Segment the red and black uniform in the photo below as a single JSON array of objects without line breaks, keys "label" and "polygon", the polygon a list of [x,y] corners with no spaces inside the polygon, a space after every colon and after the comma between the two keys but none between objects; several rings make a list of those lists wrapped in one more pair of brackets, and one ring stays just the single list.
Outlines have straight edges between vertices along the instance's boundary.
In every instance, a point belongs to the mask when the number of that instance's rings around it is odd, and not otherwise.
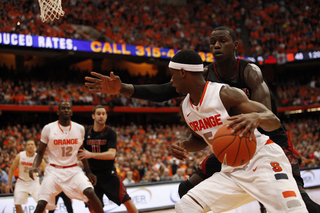
[{"label": "red and black uniform", "polygon": [[[131,199],[127,193],[126,188],[123,184],[121,179],[117,174],[116,169],[114,165],[114,159],[110,160],[102,160],[90,158],[88,161],[90,168],[92,172],[97,178],[97,183],[94,187],[95,192],[98,197],[101,201],[103,206],[103,194],[105,194],[110,200],[119,205]],[[89,151],[92,152],[100,153],[108,151],[108,149],[112,148],[117,149],[117,136],[115,131],[106,125],[104,129],[99,132],[95,132],[92,125],[86,128],[85,136],[85,140],[83,144],[84,148]]]},{"label": "red and black uniform", "polygon": [[[279,129],[269,132],[267,132],[260,128],[257,129],[262,133],[269,136],[271,140],[272,140],[276,143],[283,148],[284,151],[292,166],[293,175],[296,180],[297,184],[302,186],[304,185],[303,180],[300,175],[300,172],[298,162],[296,158],[293,154],[293,149],[292,144],[288,135],[287,131],[283,125]],[[219,82],[220,83],[225,83],[233,87],[239,88],[245,92],[249,99],[251,99],[251,89],[245,84],[244,79],[244,70],[248,63],[253,63],[252,61],[244,59],[238,59],[237,64],[237,71],[234,79],[230,80],[222,80],[217,71],[215,66],[215,62],[209,65],[209,69],[206,78],[207,81]],[[203,178],[206,178],[210,176],[215,172],[219,172],[221,168],[217,168],[218,162],[217,158],[212,154],[201,163],[200,168],[195,172]],[[277,115],[277,110],[273,96],[270,90],[272,109],[273,113]]]}]

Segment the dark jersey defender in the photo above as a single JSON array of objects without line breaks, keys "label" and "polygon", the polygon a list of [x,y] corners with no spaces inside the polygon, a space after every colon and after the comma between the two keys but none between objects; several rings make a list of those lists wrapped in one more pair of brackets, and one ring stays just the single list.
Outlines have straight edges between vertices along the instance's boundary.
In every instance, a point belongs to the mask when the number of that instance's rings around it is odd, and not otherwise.
[{"label": "dark jersey defender", "polygon": [[[103,194],[105,194],[110,200],[119,205],[131,199],[127,193],[126,188],[123,184],[120,178],[117,174],[116,169],[114,165],[114,160],[100,160],[91,158],[88,159],[89,165],[93,174],[97,176],[97,183],[94,187],[95,192],[101,201],[103,206]],[[117,149],[117,136],[115,131],[106,125],[104,129],[100,132],[95,132],[92,125],[86,128],[85,139],[83,146],[87,150],[91,152],[103,152],[108,151],[109,148]]]}]

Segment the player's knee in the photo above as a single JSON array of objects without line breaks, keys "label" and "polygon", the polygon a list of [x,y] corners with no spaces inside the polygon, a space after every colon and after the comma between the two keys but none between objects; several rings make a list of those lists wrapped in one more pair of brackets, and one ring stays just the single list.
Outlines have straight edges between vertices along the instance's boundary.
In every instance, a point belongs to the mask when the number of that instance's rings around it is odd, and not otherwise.
[{"label": "player's knee", "polygon": [[201,212],[203,211],[203,207],[201,206],[193,200],[190,196],[187,195],[183,197],[175,204],[175,209],[177,213],[182,213],[197,212]]},{"label": "player's knee", "polygon": [[182,196],[184,195],[191,189],[194,187],[189,181],[190,180],[184,180],[186,181],[182,181],[179,185],[178,193],[179,193],[180,198],[184,197]]},{"label": "player's knee", "polygon": [[89,187],[87,188],[83,191],[83,194],[90,200],[94,198],[94,196],[96,196],[93,188]]}]

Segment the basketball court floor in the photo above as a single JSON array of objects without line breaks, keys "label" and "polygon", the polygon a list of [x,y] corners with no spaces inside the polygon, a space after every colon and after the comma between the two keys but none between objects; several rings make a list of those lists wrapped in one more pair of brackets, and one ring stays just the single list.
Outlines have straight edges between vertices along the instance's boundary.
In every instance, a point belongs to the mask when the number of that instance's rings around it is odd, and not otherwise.
[{"label": "basketball court floor", "polygon": [[[259,205],[257,201],[255,201],[250,203],[249,203],[238,208],[230,211],[224,213],[260,213]],[[312,200],[320,204],[320,188],[315,188],[317,189],[310,189],[306,190]],[[175,210],[173,209],[165,209],[167,210],[152,211],[146,212],[149,213],[175,213]]]}]

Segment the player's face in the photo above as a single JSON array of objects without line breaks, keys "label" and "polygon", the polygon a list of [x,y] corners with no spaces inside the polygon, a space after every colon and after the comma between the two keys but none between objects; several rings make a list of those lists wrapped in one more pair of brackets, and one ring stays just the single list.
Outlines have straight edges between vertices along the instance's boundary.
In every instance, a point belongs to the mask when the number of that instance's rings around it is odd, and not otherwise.
[{"label": "player's face", "polygon": [[35,143],[32,141],[28,141],[26,144],[26,151],[29,153],[33,153],[35,148]]},{"label": "player's face", "polygon": [[95,112],[95,114],[93,114],[93,116],[94,122],[100,125],[104,125],[106,123],[107,117],[107,113],[105,109],[103,108],[97,108]]},{"label": "player's face", "polygon": [[223,60],[231,57],[235,57],[235,52],[238,46],[238,42],[237,41],[233,41],[231,36],[230,35],[229,31],[225,30],[216,30],[211,33],[210,38],[210,50],[216,60]]},{"label": "player's face", "polygon": [[181,87],[181,70],[173,69],[170,68],[169,70],[171,74],[171,78],[170,82],[172,83],[172,86],[176,88],[176,92],[180,94],[183,94],[183,91]]},{"label": "player's face", "polygon": [[62,102],[58,111],[59,118],[62,118],[66,120],[70,119],[72,115],[72,111],[70,103],[66,102],[63,102],[63,104]]}]

